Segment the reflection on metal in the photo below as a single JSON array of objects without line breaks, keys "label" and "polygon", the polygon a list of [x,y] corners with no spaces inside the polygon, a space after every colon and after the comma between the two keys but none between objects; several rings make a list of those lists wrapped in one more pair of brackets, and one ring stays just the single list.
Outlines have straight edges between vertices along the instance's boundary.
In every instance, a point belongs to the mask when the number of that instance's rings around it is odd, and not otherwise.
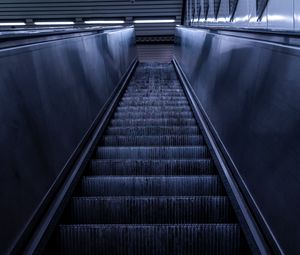
[{"label": "reflection on metal", "polygon": [[269,1],[270,0],[256,0],[256,14],[258,18],[258,20],[261,20],[264,12]]},{"label": "reflection on metal", "polygon": [[202,4],[201,0],[199,0],[197,1],[198,5],[198,12],[197,16],[198,22],[200,21],[202,8],[202,6],[201,2]]},{"label": "reflection on metal", "polygon": [[[88,31],[90,33],[95,33],[104,32],[109,30],[113,30],[122,28],[122,26],[106,26],[105,28],[102,26],[97,26],[84,26],[80,27],[72,26],[60,26],[42,27],[44,26],[38,27],[33,27],[24,29],[24,27],[20,28],[1,30],[0,33],[0,48],[7,48],[6,45],[16,46],[33,43],[32,40],[34,39],[35,42],[40,42],[44,40],[45,36],[47,36],[47,39],[51,38],[51,40],[56,39],[59,35],[60,39],[63,34],[64,36],[71,35],[79,35],[79,33],[85,33],[86,36]],[[19,40],[13,40],[17,38]],[[20,42],[22,38],[22,44]]]},{"label": "reflection on metal", "polygon": [[204,0],[203,5],[204,12],[204,16],[205,20],[207,20],[209,7],[209,0]]},{"label": "reflection on metal", "polygon": [[[225,32],[221,33],[210,30],[178,27],[176,33],[175,55],[202,105],[213,128],[217,140],[224,153],[233,173],[259,222],[260,227],[269,240],[269,244],[276,254],[298,254],[300,249],[299,234],[300,225],[299,221],[300,209],[299,203],[300,191],[299,178],[300,156],[300,133],[298,132],[300,111],[299,99],[300,95],[300,79],[299,75],[300,65],[300,46],[294,47],[284,44],[273,43],[262,38],[255,40],[242,37],[237,33]],[[282,41],[287,38],[283,34]]]},{"label": "reflection on metal", "polygon": [[11,254],[9,251],[20,234],[24,233],[34,216],[42,211],[46,196],[54,183],[69,170],[66,166],[67,161],[72,162],[72,158],[99,113],[136,56],[134,33],[133,27],[115,30],[101,30],[85,33],[81,31],[77,36],[62,40],[58,34],[56,40],[45,35],[43,43],[33,43],[18,47],[5,48],[0,50],[0,121],[1,125],[0,140],[1,169],[0,188],[1,203],[6,206],[1,208],[0,223],[2,233],[0,249],[0,254]]},{"label": "reflection on metal", "polygon": [[217,19],[220,7],[221,1],[222,0],[214,0],[214,15],[215,19]]},{"label": "reflection on metal", "polygon": [[196,16],[196,4],[194,4],[192,10],[192,22],[195,22]]},{"label": "reflection on metal", "polygon": [[239,0],[229,0],[229,13],[230,21],[232,21],[234,17],[234,16],[237,6]]}]

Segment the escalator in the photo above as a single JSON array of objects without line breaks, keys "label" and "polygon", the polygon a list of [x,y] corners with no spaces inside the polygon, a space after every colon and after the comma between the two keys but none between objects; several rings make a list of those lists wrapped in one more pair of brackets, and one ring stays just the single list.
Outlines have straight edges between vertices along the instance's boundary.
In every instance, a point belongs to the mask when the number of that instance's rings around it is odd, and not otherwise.
[{"label": "escalator", "polygon": [[54,254],[206,254],[248,254],[248,248],[244,241],[243,234],[210,154],[181,85],[171,64],[139,64],[116,110],[104,135],[91,160],[52,237],[51,246]]}]

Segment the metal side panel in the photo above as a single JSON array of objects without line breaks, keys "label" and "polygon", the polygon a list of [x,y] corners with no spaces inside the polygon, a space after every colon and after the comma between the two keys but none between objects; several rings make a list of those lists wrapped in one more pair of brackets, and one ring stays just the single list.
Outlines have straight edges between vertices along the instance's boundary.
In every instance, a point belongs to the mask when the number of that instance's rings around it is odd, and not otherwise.
[{"label": "metal side panel", "polygon": [[222,150],[240,187],[243,191],[263,230],[276,250],[289,254],[297,254],[300,249],[299,243],[300,237],[300,227],[298,219],[300,212],[298,202],[300,195],[300,176],[298,170],[300,166],[300,136],[298,130],[300,108],[299,101],[300,90],[297,85],[299,81],[300,61],[300,52],[299,48],[262,41],[208,32],[204,30],[178,27],[176,33],[175,55],[178,62],[202,105],[219,146]]},{"label": "metal side panel", "polygon": [[72,38],[5,49],[0,50],[0,121],[1,125],[0,140],[1,175],[0,182],[0,199],[2,204],[0,222],[1,227],[0,236],[0,254],[6,253],[16,239],[23,231],[44,200],[47,193],[57,178],[61,175],[62,171],[103,107],[117,86],[122,76],[136,57],[136,53],[133,27],[114,31]]},{"label": "metal side panel", "polygon": [[52,192],[52,196],[49,200],[49,203],[46,205],[41,217],[37,217],[35,226],[31,226],[32,230],[28,237],[24,234],[22,237],[14,248],[13,253],[18,254],[21,250],[23,254],[52,254],[49,250],[49,241],[60,219],[60,218],[72,195],[76,186],[80,180],[84,171],[105,131],[114,112],[138,64],[136,57],[130,65],[122,77],[118,85],[108,99],[92,125],[88,133],[85,135],[86,141],[78,151],[73,163],[70,167],[66,177],[61,180],[61,182],[56,178],[57,189]]}]

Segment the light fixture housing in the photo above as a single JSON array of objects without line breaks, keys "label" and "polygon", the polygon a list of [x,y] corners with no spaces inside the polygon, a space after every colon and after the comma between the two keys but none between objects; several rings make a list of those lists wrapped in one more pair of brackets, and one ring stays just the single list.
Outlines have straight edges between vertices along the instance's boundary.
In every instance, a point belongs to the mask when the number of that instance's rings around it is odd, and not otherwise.
[{"label": "light fixture housing", "polygon": [[123,24],[126,22],[123,20],[87,20],[83,22],[86,24]]},{"label": "light fixture housing", "polygon": [[0,22],[0,26],[24,26],[27,24],[24,22]]},{"label": "light fixture housing", "polygon": [[138,19],[134,20],[134,23],[140,24],[151,23],[149,24],[154,23],[175,23],[176,20],[174,19]]},{"label": "light fixture housing", "polygon": [[57,25],[72,25],[76,24],[72,21],[38,21],[34,22],[34,24],[39,26],[52,25],[56,26]]}]

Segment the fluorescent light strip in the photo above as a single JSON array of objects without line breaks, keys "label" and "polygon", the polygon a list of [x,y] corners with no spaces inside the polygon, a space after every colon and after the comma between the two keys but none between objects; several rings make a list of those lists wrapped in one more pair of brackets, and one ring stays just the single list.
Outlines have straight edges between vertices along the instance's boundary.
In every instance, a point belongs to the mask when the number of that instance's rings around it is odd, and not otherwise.
[{"label": "fluorescent light strip", "polygon": [[75,23],[72,21],[58,21],[48,22],[44,22],[40,21],[42,22],[34,22],[35,25],[72,25]]},{"label": "fluorescent light strip", "polygon": [[22,26],[27,25],[23,22],[0,22],[0,26]]},{"label": "fluorescent light strip", "polygon": [[89,21],[84,21],[85,24],[123,24],[126,22],[122,20],[87,20]]},{"label": "fluorescent light strip", "polygon": [[158,20],[154,19],[156,20],[134,20],[134,23],[174,23],[175,21],[175,19],[164,19]]}]

